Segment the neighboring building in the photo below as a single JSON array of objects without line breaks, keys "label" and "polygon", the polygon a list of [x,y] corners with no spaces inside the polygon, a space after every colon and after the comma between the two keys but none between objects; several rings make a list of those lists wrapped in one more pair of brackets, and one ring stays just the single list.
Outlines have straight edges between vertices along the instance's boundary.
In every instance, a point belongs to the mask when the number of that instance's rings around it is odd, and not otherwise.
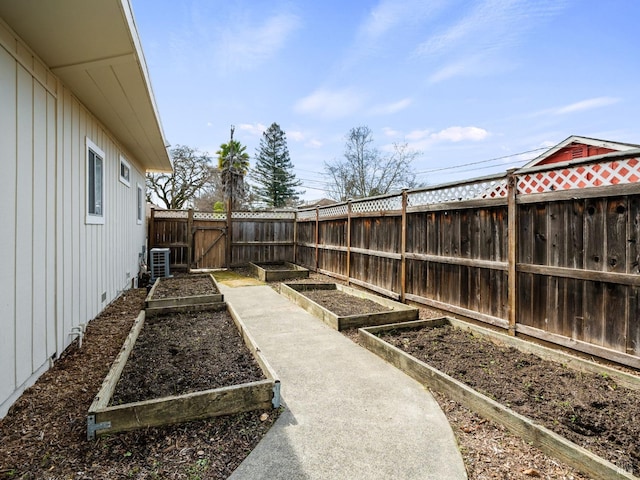
[{"label": "neighboring building", "polygon": [[327,198],[320,198],[322,199],[311,200],[303,203],[296,208],[301,209],[305,209],[309,208],[322,207],[332,205],[340,202]]},{"label": "neighboring building", "polygon": [[532,167],[564,162],[577,161],[589,157],[615,152],[621,152],[638,149],[640,145],[603,140],[573,135],[569,137],[555,146],[546,151],[526,164],[523,169]]},{"label": "neighboring building", "polygon": [[35,381],[72,341],[77,332],[125,289],[133,286],[138,272],[139,256],[145,248],[145,172],[149,170],[170,171],[172,167],[154,99],[129,0],[55,0],[0,1],[0,152],[3,170],[0,179],[0,250],[3,259],[0,293],[0,418],[24,390]]}]

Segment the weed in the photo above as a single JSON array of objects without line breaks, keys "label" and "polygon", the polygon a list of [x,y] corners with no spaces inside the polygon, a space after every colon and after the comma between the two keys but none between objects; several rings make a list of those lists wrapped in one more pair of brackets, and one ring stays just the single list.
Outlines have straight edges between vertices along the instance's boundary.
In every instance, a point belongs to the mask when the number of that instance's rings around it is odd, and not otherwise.
[{"label": "weed", "polygon": [[209,460],[205,458],[201,458],[196,461],[195,464],[190,466],[187,471],[188,476],[189,480],[200,480],[203,478],[202,475],[207,469],[209,464]]}]

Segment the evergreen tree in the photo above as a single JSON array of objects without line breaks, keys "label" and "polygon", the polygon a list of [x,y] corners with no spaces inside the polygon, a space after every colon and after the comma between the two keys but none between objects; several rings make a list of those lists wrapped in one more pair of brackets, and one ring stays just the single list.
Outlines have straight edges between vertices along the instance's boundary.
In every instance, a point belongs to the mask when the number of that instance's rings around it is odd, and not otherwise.
[{"label": "evergreen tree", "polygon": [[295,177],[287,146],[285,134],[277,123],[273,123],[263,134],[257,151],[255,167],[249,175],[257,184],[255,191],[258,199],[270,207],[284,207],[289,203],[297,201],[301,193],[295,189],[302,184]]}]

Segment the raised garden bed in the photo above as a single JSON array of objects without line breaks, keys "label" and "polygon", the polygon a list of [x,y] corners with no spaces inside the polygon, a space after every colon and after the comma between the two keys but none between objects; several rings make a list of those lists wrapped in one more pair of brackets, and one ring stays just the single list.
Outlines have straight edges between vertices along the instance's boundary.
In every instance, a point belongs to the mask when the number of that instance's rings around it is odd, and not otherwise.
[{"label": "raised garden bed", "polygon": [[[177,423],[254,410],[280,407],[280,382],[233,309],[229,306],[227,311],[197,312],[159,316],[148,321],[147,328],[143,329],[146,316],[144,310],[140,313],[88,413],[87,435],[90,440],[97,435]],[[131,355],[141,334],[140,350]]]},{"label": "raised garden bed", "polygon": [[225,308],[223,295],[219,291],[212,274],[194,275],[189,274],[174,277],[158,278],[151,289],[145,301],[145,306],[147,317],[173,312],[200,311]]},{"label": "raised garden bed", "polygon": [[287,283],[280,286],[280,293],[305,309],[310,313],[319,318],[333,328],[339,330],[392,323],[418,319],[418,309],[407,305],[343,285],[332,283]]},{"label": "raised garden bed", "polygon": [[547,454],[554,456],[593,478],[614,479],[637,479],[640,472],[640,427],[635,419],[640,407],[640,377],[496,332],[448,318],[443,318],[360,329],[360,343],[433,390],[441,392],[484,417],[500,423]]},{"label": "raised garden bed", "polygon": [[270,282],[279,281],[287,279],[305,278],[309,278],[309,270],[289,262],[267,262],[263,263],[249,263],[249,267],[253,275],[263,282]]}]

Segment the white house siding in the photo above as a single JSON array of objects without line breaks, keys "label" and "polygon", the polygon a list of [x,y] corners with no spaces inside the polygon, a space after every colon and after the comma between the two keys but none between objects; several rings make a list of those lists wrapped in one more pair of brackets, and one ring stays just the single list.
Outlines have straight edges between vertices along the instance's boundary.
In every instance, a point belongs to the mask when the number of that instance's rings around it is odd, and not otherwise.
[{"label": "white house siding", "polygon": [[[3,260],[0,277],[0,417],[4,416],[16,398],[48,368],[50,358],[56,359],[73,339],[69,334],[74,326],[87,323],[131,284],[138,271],[138,255],[145,245],[146,227],[137,222],[137,184],[144,185],[144,172],[102,125],[15,35],[0,21],[0,208],[0,255]],[[104,151],[104,225],[85,225],[86,203],[86,138]],[[131,166],[130,187],[119,181],[121,154]]]}]

